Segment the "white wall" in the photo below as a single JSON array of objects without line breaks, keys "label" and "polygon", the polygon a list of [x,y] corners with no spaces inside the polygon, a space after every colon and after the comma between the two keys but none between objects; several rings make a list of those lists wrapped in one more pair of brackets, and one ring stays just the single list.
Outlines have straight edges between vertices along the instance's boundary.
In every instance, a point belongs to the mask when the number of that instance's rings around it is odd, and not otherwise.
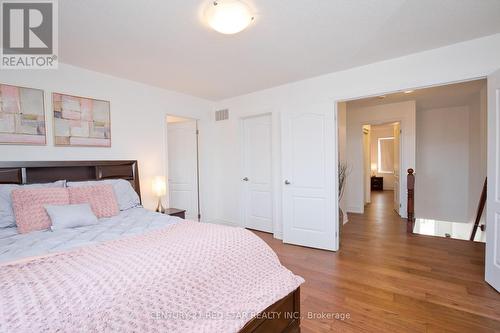
[{"label": "white wall", "polygon": [[[138,159],[141,191],[145,207],[154,208],[156,199],[151,192],[151,177],[165,174],[165,140],[166,114],[174,114],[206,120],[213,103],[204,100],[173,92],[63,64],[60,65],[58,70],[0,70],[0,82],[3,83],[43,89],[45,93],[45,107],[48,145],[44,146],[0,146],[0,161],[49,160],[93,160]],[[53,147],[52,112],[51,92],[57,92],[108,100],[111,104],[111,122],[112,148]]]},{"label": "white wall", "polygon": [[468,210],[469,168],[469,110],[468,106],[458,107],[422,110],[417,111],[417,159],[415,193],[415,210],[417,218],[431,219],[454,222],[467,222]]},{"label": "white wall", "polygon": [[[470,135],[468,144],[469,152],[467,188],[469,197],[467,209],[467,218],[471,217],[477,205],[483,184],[481,179],[482,161],[480,160],[481,152],[481,145],[486,146],[485,141],[482,145],[481,138],[481,124],[479,94],[477,94],[467,106],[468,114],[468,127]],[[472,199],[477,196],[476,200]]]},{"label": "white wall", "polygon": [[468,102],[462,106],[434,109],[417,109],[417,163],[415,201],[415,207],[416,217],[435,220],[466,223],[474,220],[486,173],[486,155],[485,150],[487,145],[486,132],[486,89],[484,88],[481,92],[470,97]]},{"label": "white wall", "polygon": [[[214,169],[221,170],[212,175],[217,186],[212,193],[211,203],[216,206],[217,218],[239,223],[239,203],[238,195],[240,168],[238,163],[239,131],[239,121],[240,117],[273,112],[273,129],[279,130],[280,114],[312,104],[328,101],[332,103],[333,113],[335,101],[351,99],[406,89],[442,84],[486,76],[500,66],[500,33],[491,36],[386,61],[372,64],[309,79],[221,101],[216,104],[216,109],[229,108],[230,120],[211,124],[214,133],[212,146],[218,146],[212,155],[214,160]],[[279,140],[273,140],[273,166],[279,168],[281,164]],[[274,175],[279,189],[281,188],[281,175],[278,169]],[[280,237],[281,220],[278,216],[276,222],[276,236]],[[281,201],[281,192],[275,193],[277,203]],[[281,206],[277,206],[275,211],[281,211]]]},{"label": "white wall", "polygon": [[[402,131],[401,142],[401,167],[402,173],[409,168],[415,168],[415,120],[416,106],[415,101],[408,101],[406,102],[394,103],[369,107],[353,107],[347,104],[347,161],[352,170],[349,179],[347,190],[348,211],[356,213],[364,213],[364,188],[362,183],[364,174],[363,169],[363,155],[362,128],[364,124],[382,124],[390,122],[400,122]],[[401,216],[406,216],[406,201],[402,200]],[[406,189],[406,177],[401,177],[401,181],[400,188]]]},{"label": "white wall", "polygon": [[[487,88],[486,86],[480,92],[478,96],[474,96],[469,104],[470,114],[469,120],[471,137],[470,144],[470,150],[471,152],[469,166],[469,209],[469,221],[473,221],[477,213],[477,208],[483,185],[487,172]],[[482,221],[484,223],[487,215],[483,212]]]}]

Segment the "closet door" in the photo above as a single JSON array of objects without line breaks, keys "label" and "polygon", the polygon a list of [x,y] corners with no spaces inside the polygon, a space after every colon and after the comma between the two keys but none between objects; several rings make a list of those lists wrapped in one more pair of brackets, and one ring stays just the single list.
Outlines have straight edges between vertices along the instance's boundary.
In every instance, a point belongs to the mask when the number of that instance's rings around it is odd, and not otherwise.
[{"label": "closet door", "polygon": [[243,194],[243,203],[242,210],[244,227],[266,232],[273,232],[273,212],[272,205],[273,201],[272,190],[272,159],[271,161],[272,139],[271,115],[265,115],[261,116],[243,119],[243,174],[242,178]]},{"label": "closet door", "polygon": [[337,232],[338,228],[338,206],[335,192],[337,183],[336,178],[337,168],[335,164],[336,140],[334,121],[335,106],[334,102],[307,106],[295,111],[285,112],[282,117],[282,164],[283,186],[283,241],[288,243],[329,250],[338,250]]}]

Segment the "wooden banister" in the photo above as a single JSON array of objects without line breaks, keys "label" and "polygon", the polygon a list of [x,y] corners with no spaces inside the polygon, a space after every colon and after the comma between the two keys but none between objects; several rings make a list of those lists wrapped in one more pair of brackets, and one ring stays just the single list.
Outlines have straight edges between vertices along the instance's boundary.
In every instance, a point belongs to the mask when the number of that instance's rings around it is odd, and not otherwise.
[{"label": "wooden banister", "polygon": [[481,196],[479,201],[476,218],[475,221],[470,238],[470,241],[474,241],[478,227],[483,231],[484,231],[485,226],[483,225],[479,226],[482,214],[486,204],[487,196],[487,179],[485,179]]},{"label": "wooden banister", "polygon": [[414,174],[414,170],[410,168],[409,170],[408,168],[407,183],[407,233],[413,233],[414,226],[415,222],[414,201],[415,178]]}]

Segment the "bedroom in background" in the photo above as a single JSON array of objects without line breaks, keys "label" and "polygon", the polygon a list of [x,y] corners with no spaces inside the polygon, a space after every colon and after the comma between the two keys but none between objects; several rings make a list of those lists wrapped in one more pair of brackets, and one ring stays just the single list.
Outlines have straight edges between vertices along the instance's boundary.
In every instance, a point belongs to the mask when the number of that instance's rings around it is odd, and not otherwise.
[{"label": "bedroom in background", "polygon": [[400,122],[391,122],[389,123],[374,123],[363,125],[363,180],[365,204],[371,203],[372,191],[391,191],[390,196],[394,197],[393,203],[394,209],[398,214],[401,205],[399,194],[400,189],[399,184],[400,175],[398,167],[400,163],[400,147],[399,143],[400,139]]}]

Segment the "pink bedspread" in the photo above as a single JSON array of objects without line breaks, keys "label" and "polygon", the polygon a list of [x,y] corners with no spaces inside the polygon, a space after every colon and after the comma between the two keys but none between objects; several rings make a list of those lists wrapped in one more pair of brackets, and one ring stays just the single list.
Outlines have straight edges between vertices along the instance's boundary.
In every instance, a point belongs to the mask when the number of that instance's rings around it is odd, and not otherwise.
[{"label": "pink bedspread", "polygon": [[255,315],[296,289],[304,281],[281,265],[275,253],[259,238],[247,230],[186,221],[143,235],[111,241],[92,246],[0,267],[0,332],[183,332],[237,332]]}]

